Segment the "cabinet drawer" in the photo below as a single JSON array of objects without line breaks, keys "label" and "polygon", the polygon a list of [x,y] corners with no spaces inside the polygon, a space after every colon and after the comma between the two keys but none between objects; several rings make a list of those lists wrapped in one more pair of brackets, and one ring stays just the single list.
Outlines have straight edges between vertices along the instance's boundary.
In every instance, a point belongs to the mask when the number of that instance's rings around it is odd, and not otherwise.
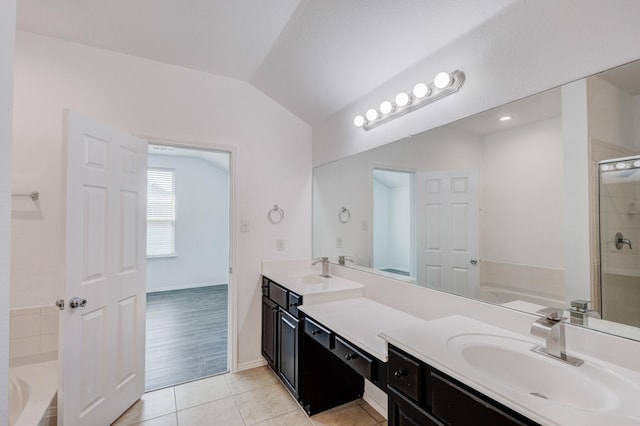
[{"label": "cabinet drawer", "polygon": [[388,366],[389,370],[388,383],[394,386],[399,390],[417,402],[422,402],[422,393],[424,379],[423,376],[421,363],[389,347],[389,362]]},{"label": "cabinet drawer", "polygon": [[302,303],[302,296],[296,294],[289,291],[287,309],[289,313],[297,318],[298,318],[298,308]]},{"label": "cabinet drawer", "polygon": [[432,372],[431,376],[432,398],[432,411],[434,415],[448,424],[456,425],[459,424],[483,424],[495,426],[527,425],[523,422],[496,406],[476,396],[449,380]]},{"label": "cabinet drawer", "polygon": [[285,309],[287,308],[287,290],[283,288],[271,281],[269,283],[269,298]]},{"label": "cabinet drawer", "polygon": [[331,331],[323,327],[309,318],[305,318],[304,331],[312,338],[323,346],[328,349],[333,349],[332,340],[332,335]]},{"label": "cabinet drawer", "polygon": [[370,380],[374,380],[374,360],[366,354],[357,349],[349,343],[338,336],[335,336],[335,345],[334,350],[337,356],[345,362],[360,374]]},{"label": "cabinet drawer", "polygon": [[266,277],[263,276],[262,279],[262,286],[261,284],[262,293],[263,295],[268,297],[269,295],[269,284],[270,280]]}]

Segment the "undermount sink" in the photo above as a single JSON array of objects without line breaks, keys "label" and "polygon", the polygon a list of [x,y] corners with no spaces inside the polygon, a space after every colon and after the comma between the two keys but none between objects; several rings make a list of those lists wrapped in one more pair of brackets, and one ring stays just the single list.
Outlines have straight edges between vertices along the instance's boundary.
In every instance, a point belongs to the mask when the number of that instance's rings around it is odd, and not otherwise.
[{"label": "undermount sink", "polygon": [[590,411],[608,411],[633,406],[633,399],[625,402],[625,396],[639,395],[640,390],[636,385],[613,371],[588,361],[578,367],[573,366],[547,356],[535,353],[530,350],[535,344],[525,340],[490,334],[460,334],[447,339],[447,351],[458,367],[472,376],[481,376],[483,381],[489,381],[495,386],[507,388],[508,391],[530,396],[532,400]]},{"label": "undermount sink", "polygon": [[326,280],[327,279],[319,275],[313,274],[307,274],[309,275],[304,275],[299,278],[299,283],[302,284],[321,284],[325,283]]}]

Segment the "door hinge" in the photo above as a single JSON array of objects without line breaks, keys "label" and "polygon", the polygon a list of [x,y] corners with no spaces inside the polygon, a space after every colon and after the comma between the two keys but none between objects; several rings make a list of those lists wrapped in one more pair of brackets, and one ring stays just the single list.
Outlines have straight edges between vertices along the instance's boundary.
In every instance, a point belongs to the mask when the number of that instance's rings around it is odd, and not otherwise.
[{"label": "door hinge", "polygon": [[229,269],[229,274],[232,274],[233,272],[233,270],[231,266]]}]

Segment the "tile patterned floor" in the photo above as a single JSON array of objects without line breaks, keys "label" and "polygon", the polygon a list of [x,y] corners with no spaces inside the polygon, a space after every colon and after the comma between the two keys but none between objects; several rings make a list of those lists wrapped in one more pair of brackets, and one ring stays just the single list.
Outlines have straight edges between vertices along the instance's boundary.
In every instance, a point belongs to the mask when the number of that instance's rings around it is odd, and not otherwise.
[{"label": "tile patterned floor", "polygon": [[386,420],[363,400],[357,400],[313,416],[309,418],[302,410],[270,369],[266,366],[240,372],[221,375],[147,393],[115,422],[112,426],[213,426],[217,425],[232,426],[258,425],[263,426],[362,426],[387,425]]}]

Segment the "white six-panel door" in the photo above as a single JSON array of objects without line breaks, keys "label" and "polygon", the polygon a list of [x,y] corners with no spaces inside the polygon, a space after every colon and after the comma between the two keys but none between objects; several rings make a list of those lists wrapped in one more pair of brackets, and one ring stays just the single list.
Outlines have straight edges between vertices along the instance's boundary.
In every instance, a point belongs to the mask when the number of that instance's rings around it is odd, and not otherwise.
[{"label": "white six-panel door", "polygon": [[[60,323],[60,341],[59,424],[67,426],[84,425],[109,425],[144,393],[144,355],[146,264],[146,190],[147,142],[112,129],[72,112],[66,112],[66,209],[66,275],[65,304]],[[86,301],[86,306],[70,307],[73,296]]]},{"label": "white six-panel door", "polygon": [[479,227],[478,182],[477,173],[467,170],[418,173],[417,204],[418,210],[417,218],[419,263],[418,274],[418,282],[430,287],[472,297],[476,295],[479,283]]}]

